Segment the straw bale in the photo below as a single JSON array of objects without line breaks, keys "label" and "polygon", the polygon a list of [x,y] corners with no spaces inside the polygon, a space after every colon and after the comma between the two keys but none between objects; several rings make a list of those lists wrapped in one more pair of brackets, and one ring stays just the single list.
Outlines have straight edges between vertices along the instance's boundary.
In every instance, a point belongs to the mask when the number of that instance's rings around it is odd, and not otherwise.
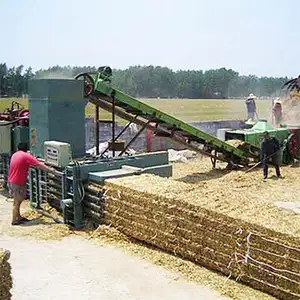
[{"label": "straw bale", "polygon": [[[300,240],[298,235],[300,227],[300,221],[298,216],[292,215],[296,224],[292,224],[290,212],[280,210],[269,201],[263,199],[259,202],[246,200],[238,189],[252,187],[253,183],[246,183],[243,177],[245,173],[237,172],[223,175],[218,179],[217,192],[213,191],[213,186],[204,182],[193,184],[159,177],[151,175],[145,175],[106,180],[106,186],[108,190],[104,206],[104,222],[114,226],[130,236],[146,242],[211,268],[240,279],[256,286],[258,281],[264,290],[271,292],[270,285],[274,285],[276,289],[276,295],[296,294],[300,293],[298,285],[300,276],[297,272],[300,260]],[[250,275],[244,272],[250,270],[249,262],[246,269],[240,265],[247,257],[252,261],[259,261],[259,267],[251,265],[252,271]],[[233,179],[235,189],[231,192],[228,186],[228,175]],[[282,267],[288,270],[282,279]],[[267,248],[269,251],[260,251]],[[265,273],[269,276],[260,275]]]},{"label": "straw bale", "polygon": [[149,228],[158,228],[167,232],[171,232],[175,235],[182,238],[189,238],[190,242],[200,243],[205,246],[209,247],[210,245],[215,246],[222,242],[224,243],[223,250],[224,252],[226,249],[226,245],[228,245],[228,252],[232,254],[232,248],[237,247],[236,236],[225,234],[221,231],[217,231],[214,229],[210,230],[206,230],[200,227],[202,224],[194,224],[188,220],[178,222],[177,218],[170,216],[158,211],[155,215],[150,216],[145,212],[143,215],[142,210],[136,210],[134,211],[129,208],[125,207],[120,208],[119,206],[108,204],[106,210],[104,213],[105,217],[108,213],[123,217],[130,221],[138,222],[145,225]]},{"label": "straw bale", "polygon": [[[143,214],[141,207],[137,211],[136,207],[132,210],[129,205],[124,205],[124,200],[121,205],[117,205],[121,202],[114,200],[111,205],[108,199],[106,210],[106,217],[108,212],[109,213],[119,217],[125,218],[129,221],[133,221],[144,225],[148,228],[153,228],[157,230],[162,230],[165,232],[171,232],[180,238],[185,239],[189,238],[189,242],[201,243],[202,245],[206,246],[210,243],[215,245],[223,241],[227,244],[231,244],[229,249],[232,253],[232,248],[237,246],[236,239],[235,237],[221,232],[214,229],[208,231],[202,228],[200,228],[201,224],[195,224],[186,219],[179,222],[175,215],[169,215],[165,212],[160,212],[159,210],[153,211],[153,215],[147,215],[146,210]],[[132,197],[132,202],[137,201],[142,198],[138,198],[134,199]],[[212,238],[210,238],[210,233],[212,233]],[[201,218],[204,222],[205,218]]]},{"label": "straw bale", "polygon": [[283,298],[286,299],[296,299],[294,298],[296,295],[298,300],[300,296],[300,287],[299,282],[289,280],[284,276],[279,276],[278,274],[270,272],[267,271],[254,264],[243,264],[242,267],[243,270],[247,276],[258,281],[263,282],[268,284],[268,286],[272,286],[273,289],[286,293],[287,297]]},{"label": "straw bale", "polygon": [[11,267],[9,261],[8,261],[10,257],[10,252],[6,250],[0,248],[0,300],[9,300],[11,299],[11,295],[10,290],[11,292],[13,282],[12,280],[11,271]]},{"label": "straw bale", "polygon": [[[285,254],[281,256],[282,255],[277,255],[273,253],[267,248],[261,248],[259,249],[251,247],[251,256],[254,260],[258,260],[263,263],[270,265],[276,265],[277,268],[284,270],[288,270],[295,273],[299,272],[300,266],[300,261],[288,257],[288,253]],[[299,274],[297,275],[292,277],[300,282],[300,276]],[[266,250],[261,250],[263,249],[268,249]]]},{"label": "straw bale", "polygon": [[[295,248],[295,244],[289,242],[285,239],[280,241],[278,240],[272,240],[265,237],[260,236],[253,234],[251,236],[251,245],[256,248],[261,249],[267,249],[276,255],[280,256],[284,256],[288,258],[296,260],[300,260],[300,250],[299,248]],[[294,239],[295,243],[296,242],[298,241]],[[288,253],[287,251],[288,248]]]},{"label": "straw bale", "polygon": [[[261,198],[258,200],[254,198],[258,196],[253,190],[251,194],[248,199],[244,197],[244,190],[237,187],[250,186],[245,183],[244,172],[234,172],[224,176],[223,178],[219,179],[219,186],[214,184],[210,186],[207,184],[203,186],[189,184],[151,175],[134,176],[134,179],[130,177],[107,181],[111,183],[118,181],[123,188],[133,188],[143,195],[153,194],[154,199],[158,199],[163,196],[165,198],[175,198],[183,205],[188,208],[189,204],[195,207],[201,207],[207,210],[217,212],[232,218],[238,219],[283,233],[297,237],[300,237],[300,216],[292,212],[286,211],[276,207],[268,198],[270,198],[270,192],[268,189],[260,193]],[[232,191],[228,185],[228,176],[235,181],[235,187]],[[284,196],[284,190],[280,193]],[[279,198],[282,202],[283,197]],[[277,185],[281,183],[277,181]],[[254,185],[253,189],[256,189]]]},{"label": "straw bale", "polygon": [[[281,289],[276,286],[269,284],[263,280],[259,280],[250,276],[243,276],[243,281],[251,286],[256,289],[265,291],[275,296],[275,297],[279,299],[290,300],[297,300],[299,299],[299,295],[294,293],[291,291],[286,291]],[[256,298],[259,299],[261,298]]]},{"label": "straw bale", "polygon": [[100,205],[100,206],[94,203],[90,202],[86,202],[85,205],[86,207],[95,212],[97,212],[101,213],[102,211],[102,205]]},{"label": "straw bale", "polygon": [[[173,236],[171,236],[167,233],[135,222],[129,221],[119,216],[114,216],[108,213],[106,219],[108,223],[112,224],[125,233],[130,236],[132,236],[144,241],[150,242],[152,244],[172,252],[177,255],[183,256],[210,268],[220,271],[228,275],[233,274],[239,275],[237,268],[234,269],[232,263],[231,269],[228,269],[228,263],[232,258],[207,247],[204,248],[189,241],[180,241]],[[221,249],[223,250],[222,244]]]},{"label": "straw bale", "polygon": [[85,194],[85,200],[87,201],[84,201],[84,204],[88,202],[90,203],[91,202],[96,204],[101,205],[102,201],[103,200],[99,199],[99,197],[89,194]]},{"label": "straw bale", "polygon": [[94,221],[98,223],[98,224],[102,224],[103,223],[102,218],[103,220],[103,213],[96,212],[88,209],[84,208],[84,211],[88,219],[91,219],[91,221]]},{"label": "straw bale", "polygon": [[126,234],[130,236],[146,242],[163,249],[185,258],[189,259],[196,262],[201,262],[202,265],[207,266],[215,270],[220,270],[229,274],[230,272],[227,267],[227,266],[231,259],[231,257],[220,252],[215,251],[209,248],[202,248],[201,246],[183,239],[179,239],[167,233],[161,231],[155,230],[141,224],[135,222],[131,222],[121,217],[114,217],[108,214],[107,221],[108,223],[113,224],[117,228]]}]

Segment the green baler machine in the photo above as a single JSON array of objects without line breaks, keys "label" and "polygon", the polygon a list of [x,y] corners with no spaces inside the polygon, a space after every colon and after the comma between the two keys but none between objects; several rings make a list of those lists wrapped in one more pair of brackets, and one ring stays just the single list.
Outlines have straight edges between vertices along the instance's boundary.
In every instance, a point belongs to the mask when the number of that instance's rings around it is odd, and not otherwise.
[{"label": "green baler machine", "polygon": [[292,148],[296,141],[298,142],[299,136],[291,130],[290,126],[282,126],[278,128],[275,128],[265,120],[259,120],[253,127],[249,129],[235,130],[231,131],[227,131],[225,135],[225,139],[228,143],[229,140],[238,140],[243,142],[238,148],[249,152],[250,156],[255,160],[258,161],[260,157],[260,152],[261,144],[263,140],[263,134],[265,131],[269,132],[270,136],[277,138],[279,142],[282,149],[282,163],[287,164],[291,163],[298,156]]},{"label": "green baler machine", "polygon": [[226,132],[225,139],[228,140],[232,140],[234,139],[244,141],[249,144],[253,146],[253,147],[260,148],[263,138],[263,132],[267,131],[269,132],[271,136],[276,137],[279,141],[281,145],[283,144],[284,140],[288,137],[289,133],[289,129],[287,128],[278,128],[274,129],[274,127],[266,121],[263,120],[259,121],[250,129],[236,130]]}]

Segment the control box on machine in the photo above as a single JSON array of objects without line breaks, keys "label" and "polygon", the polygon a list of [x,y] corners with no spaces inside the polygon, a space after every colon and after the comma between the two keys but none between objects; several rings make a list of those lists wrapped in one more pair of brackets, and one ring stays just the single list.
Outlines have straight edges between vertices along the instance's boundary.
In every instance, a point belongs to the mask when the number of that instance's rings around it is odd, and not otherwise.
[{"label": "control box on machine", "polygon": [[71,161],[72,160],[71,145],[68,143],[61,142],[55,141],[48,141],[44,142],[44,154],[45,162],[50,165],[57,167],[62,168],[66,167]]}]

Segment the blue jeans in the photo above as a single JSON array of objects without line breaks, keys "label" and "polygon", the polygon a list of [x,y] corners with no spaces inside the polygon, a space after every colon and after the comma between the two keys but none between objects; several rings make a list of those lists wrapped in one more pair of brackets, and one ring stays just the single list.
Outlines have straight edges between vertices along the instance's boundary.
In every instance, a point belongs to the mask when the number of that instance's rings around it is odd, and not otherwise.
[{"label": "blue jeans", "polygon": [[255,118],[255,112],[249,112],[248,110],[248,119],[250,119],[254,120]]}]

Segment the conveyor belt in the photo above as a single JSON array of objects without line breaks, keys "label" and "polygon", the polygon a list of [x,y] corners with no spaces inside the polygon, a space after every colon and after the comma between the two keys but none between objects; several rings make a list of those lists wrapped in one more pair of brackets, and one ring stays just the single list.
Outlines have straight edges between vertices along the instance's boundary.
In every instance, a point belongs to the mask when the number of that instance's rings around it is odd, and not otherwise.
[{"label": "conveyor belt", "polygon": [[249,161],[247,157],[247,152],[234,147],[224,142],[213,136],[208,134],[197,128],[155,108],[116,89],[111,85],[109,77],[103,78],[103,73],[86,73],[77,75],[76,78],[84,77],[85,83],[85,93],[91,103],[111,112],[115,111],[115,115],[144,127],[150,129],[157,135],[164,136],[182,144],[191,149],[207,156],[231,163],[243,165],[247,165]]}]

